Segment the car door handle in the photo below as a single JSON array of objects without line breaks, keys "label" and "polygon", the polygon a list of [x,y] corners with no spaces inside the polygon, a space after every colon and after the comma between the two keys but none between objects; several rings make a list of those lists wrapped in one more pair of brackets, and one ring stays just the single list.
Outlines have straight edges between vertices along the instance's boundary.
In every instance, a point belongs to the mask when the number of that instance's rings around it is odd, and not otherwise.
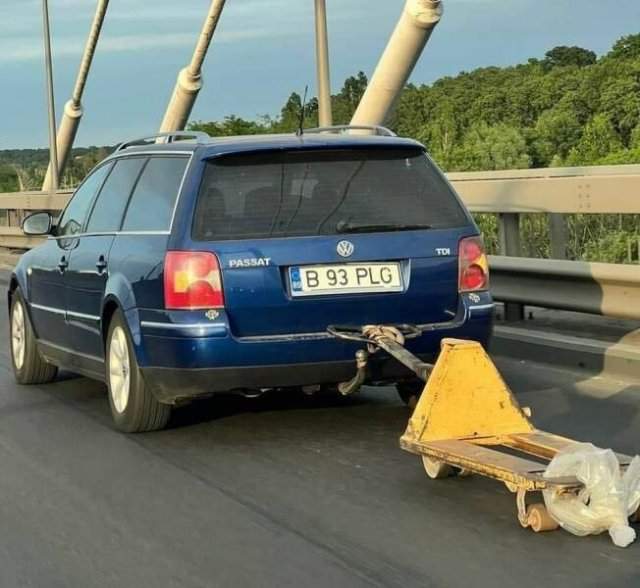
[{"label": "car door handle", "polygon": [[58,263],[57,266],[60,272],[63,273],[67,268],[69,264],[65,256],[63,256]]},{"label": "car door handle", "polygon": [[97,267],[99,273],[101,273],[105,270],[107,266],[107,262],[104,256],[101,255],[96,263],[96,269]]}]

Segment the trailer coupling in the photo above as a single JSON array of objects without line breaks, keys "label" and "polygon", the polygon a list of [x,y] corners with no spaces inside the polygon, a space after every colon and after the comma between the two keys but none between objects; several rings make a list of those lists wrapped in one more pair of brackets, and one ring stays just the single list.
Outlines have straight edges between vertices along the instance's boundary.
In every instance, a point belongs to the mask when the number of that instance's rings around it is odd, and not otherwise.
[{"label": "trailer coupling", "polygon": [[355,355],[357,372],[350,381],[339,384],[338,388],[341,394],[349,395],[357,392],[366,380],[369,357],[381,349],[385,351],[416,374],[422,380],[426,382],[434,366],[424,362],[407,350],[404,346],[406,340],[418,337],[422,334],[422,330],[415,325],[403,324],[395,325],[366,325],[361,327],[332,325],[327,328],[328,333],[340,339],[359,342],[366,345],[366,349],[359,349]]}]

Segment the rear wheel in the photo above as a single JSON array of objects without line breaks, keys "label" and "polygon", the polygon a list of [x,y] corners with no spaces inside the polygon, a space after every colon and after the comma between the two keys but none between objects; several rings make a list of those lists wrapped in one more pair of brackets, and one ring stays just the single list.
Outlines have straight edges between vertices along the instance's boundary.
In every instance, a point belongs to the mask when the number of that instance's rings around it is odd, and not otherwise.
[{"label": "rear wheel", "polygon": [[16,381],[20,384],[38,384],[49,383],[55,379],[57,372],[57,367],[47,362],[40,354],[37,348],[35,335],[25,308],[25,303],[20,293],[17,289],[12,296],[10,316],[10,341],[12,365]]},{"label": "rear wheel", "polygon": [[135,356],[124,319],[120,311],[116,311],[109,327],[105,353],[106,359],[107,381],[111,410],[116,427],[122,431],[131,433],[162,429],[168,422],[172,407],[157,401],[150,390],[146,387]]},{"label": "rear wheel", "polygon": [[536,533],[540,532],[556,530],[559,526],[558,522],[552,518],[544,504],[540,503],[530,505],[527,509],[527,522],[529,527]]}]

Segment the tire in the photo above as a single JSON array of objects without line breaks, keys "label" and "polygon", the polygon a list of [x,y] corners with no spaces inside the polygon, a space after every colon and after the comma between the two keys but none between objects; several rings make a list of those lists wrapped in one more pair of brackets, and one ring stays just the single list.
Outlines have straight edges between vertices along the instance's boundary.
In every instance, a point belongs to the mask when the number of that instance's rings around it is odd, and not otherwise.
[{"label": "tire", "polygon": [[428,477],[432,479],[441,479],[453,476],[455,472],[454,468],[450,465],[437,459],[424,455],[422,457],[423,465]]},{"label": "tire", "polygon": [[537,503],[529,506],[527,509],[527,522],[529,527],[536,533],[555,530],[559,528],[559,523],[554,519],[551,516],[543,503]]},{"label": "tire", "polygon": [[415,379],[403,381],[396,383],[396,389],[401,399],[405,405],[413,409],[416,405],[418,400],[420,397],[425,386],[425,383],[416,377]]},{"label": "tire", "polygon": [[110,407],[116,428],[124,432],[131,433],[159,430],[165,427],[171,414],[171,407],[157,401],[153,394],[146,386],[138,365],[125,321],[121,312],[117,310],[114,314],[110,323],[105,347],[106,377]]},{"label": "tire", "polygon": [[10,312],[10,342],[11,360],[15,378],[18,383],[24,385],[49,383],[56,378],[58,367],[47,362],[40,354],[37,347],[36,338],[26,308],[24,300],[19,290],[15,290],[12,296]]}]

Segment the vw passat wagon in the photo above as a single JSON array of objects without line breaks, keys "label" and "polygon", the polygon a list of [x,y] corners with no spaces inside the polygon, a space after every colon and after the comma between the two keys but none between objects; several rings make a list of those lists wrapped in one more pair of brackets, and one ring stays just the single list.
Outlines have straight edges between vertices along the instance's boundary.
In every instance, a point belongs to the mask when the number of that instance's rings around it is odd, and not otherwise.
[{"label": "vw passat wagon", "polygon": [[[126,432],[160,429],[168,422],[172,406],[215,393],[304,386],[331,387],[354,376],[357,344],[334,339],[327,332],[327,325],[415,324],[424,332],[406,346],[425,360],[436,357],[442,337],[470,338],[486,344],[491,334],[492,308],[485,255],[477,227],[456,194],[420,144],[379,130],[370,135],[335,131],[286,136],[260,136],[214,139],[195,133],[176,133],[125,143],[87,175],[58,219],[43,211],[25,218],[22,229],[28,235],[46,235],[46,241],[24,254],[11,276],[9,290],[12,361],[18,383],[39,385],[55,379],[58,367],[106,382],[115,425]],[[369,363],[369,383],[394,383],[405,400],[415,387],[409,372],[401,365],[377,353]]]}]

